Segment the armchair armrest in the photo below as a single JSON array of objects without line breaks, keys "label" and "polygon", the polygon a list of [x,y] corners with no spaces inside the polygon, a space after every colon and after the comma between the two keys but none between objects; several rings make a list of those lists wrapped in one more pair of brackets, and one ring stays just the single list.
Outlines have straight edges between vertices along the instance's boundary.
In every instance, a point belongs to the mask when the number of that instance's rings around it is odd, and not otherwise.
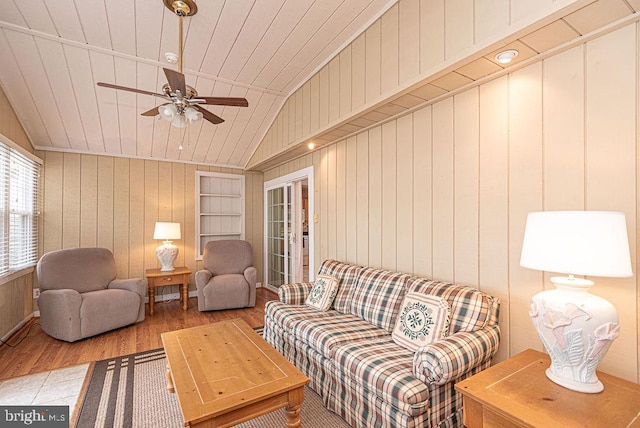
[{"label": "armchair armrest", "polygon": [[140,302],[139,311],[138,315],[137,322],[143,321],[145,317],[145,299],[147,288],[147,284],[145,280],[141,278],[133,278],[131,279],[115,279],[108,285],[107,289],[120,289],[132,292],[136,294],[140,297]]},{"label": "armchair armrest", "polygon": [[132,279],[116,279],[111,282],[108,287],[110,289],[121,289],[133,292],[139,295],[143,300],[146,294],[147,285],[145,280],[140,278],[134,278]]},{"label": "armchair armrest", "polygon": [[257,271],[255,267],[251,266],[247,268],[246,268],[243,273],[246,280],[249,284],[255,287],[255,285],[257,281]]},{"label": "armchair armrest", "polygon": [[40,323],[43,330],[48,334],[59,339],[72,342],[82,339],[81,330],[80,310],[82,303],[82,297],[78,291],[70,289],[53,289],[42,292],[38,300],[41,317]]},{"label": "armchair armrest", "polygon": [[249,285],[249,292],[248,307],[255,307],[256,293],[257,271],[255,267],[251,266],[244,270],[244,276],[246,280]]},{"label": "armchair armrest", "polygon": [[295,305],[303,305],[312,288],[313,288],[314,283],[294,283],[290,284],[286,284],[279,287],[278,292],[279,297],[281,302],[288,304]]},{"label": "armchair armrest", "polygon": [[500,330],[496,324],[473,332],[459,332],[443,339],[420,348],[416,351],[413,361],[413,374],[427,384],[434,384],[442,385],[450,382],[460,377],[491,357],[497,352],[500,340]]},{"label": "armchair armrest", "polygon": [[199,290],[203,288],[211,279],[213,276],[211,272],[205,269],[206,270],[201,270],[196,272],[195,277],[196,288]]}]

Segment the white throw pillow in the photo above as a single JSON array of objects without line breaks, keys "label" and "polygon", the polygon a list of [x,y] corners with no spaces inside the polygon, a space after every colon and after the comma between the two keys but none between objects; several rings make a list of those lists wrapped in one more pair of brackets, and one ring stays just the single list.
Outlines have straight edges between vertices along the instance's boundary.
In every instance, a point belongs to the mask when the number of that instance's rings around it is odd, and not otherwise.
[{"label": "white throw pillow", "polygon": [[392,335],[393,340],[399,345],[408,349],[414,351],[421,347],[445,337],[448,335],[450,320],[450,308],[447,302],[443,298],[416,292],[410,292],[405,295]]},{"label": "white throw pillow", "polygon": [[322,311],[327,311],[330,307],[337,293],[338,287],[338,279],[329,275],[318,275],[311,291],[305,302],[305,304],[316,308]]}]

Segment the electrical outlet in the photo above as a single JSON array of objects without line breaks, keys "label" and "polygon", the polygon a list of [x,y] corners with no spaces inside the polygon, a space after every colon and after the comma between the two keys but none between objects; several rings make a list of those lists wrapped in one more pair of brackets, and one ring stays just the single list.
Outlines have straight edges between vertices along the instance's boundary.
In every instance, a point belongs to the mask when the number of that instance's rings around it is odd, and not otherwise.
[{"label": "electrical outlet", "polygon": [[40,296],[40,289],[38,288],[34,289],[33,290],[33,299],[38,299]]}]

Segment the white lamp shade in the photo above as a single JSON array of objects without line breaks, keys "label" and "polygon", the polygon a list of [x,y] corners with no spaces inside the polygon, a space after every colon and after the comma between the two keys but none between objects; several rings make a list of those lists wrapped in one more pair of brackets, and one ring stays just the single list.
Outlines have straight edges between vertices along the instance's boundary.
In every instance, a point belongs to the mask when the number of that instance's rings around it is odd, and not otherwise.
[{"label": "white lamp shade", "polygon": [[180,223],[162,222],[156,222],[155,226],[153,239],[160,240],[170,240],[181,239]]},{"label": "white lamp shade", "polygon": [[569,274],[602,277],[629,277],[633,275],[631,264],[625,217],[621,212],[587,211],[547,211],[528,214],[524,237],[520,264],[524,267],[536,270]]}]

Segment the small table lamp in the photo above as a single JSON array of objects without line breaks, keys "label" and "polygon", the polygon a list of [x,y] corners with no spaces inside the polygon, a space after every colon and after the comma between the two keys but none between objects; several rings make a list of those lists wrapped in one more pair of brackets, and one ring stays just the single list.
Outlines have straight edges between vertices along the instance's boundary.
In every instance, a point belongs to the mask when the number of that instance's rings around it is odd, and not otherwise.
[{"label": "small table lamp", "polygon": [[546,371],[547,377],[559,385],[579,392],[594,393],[602,391],[603,387],[595,372],[597,366],[619,334],[618,315],[614,306],[607,300],[589,293],[589,288],[594,285],[594,281],[573,277],[579,275],[607,277],[632,277],[632,272],[625,216],[619,212],[577,211],[549,211],[528,214],[520,263],[523,267],[542,271],[565,273],[568,277],[552,277],[551,281],[557,289],[543,291],[533,296],[529,313],[540,338],[551,359],[551,365]]},{"label": "small table lamp", "polygon": [[171,271],[175,270],[173,264],[178,254],[178,247],[172,243],[172,240],[177,239],[181,239],[180,224],[178,223],[162,222],[156,222],[153,238],[157,240],[164,240],[162,245],[156,248],[156,254],[162,266],[161,271]]}]

